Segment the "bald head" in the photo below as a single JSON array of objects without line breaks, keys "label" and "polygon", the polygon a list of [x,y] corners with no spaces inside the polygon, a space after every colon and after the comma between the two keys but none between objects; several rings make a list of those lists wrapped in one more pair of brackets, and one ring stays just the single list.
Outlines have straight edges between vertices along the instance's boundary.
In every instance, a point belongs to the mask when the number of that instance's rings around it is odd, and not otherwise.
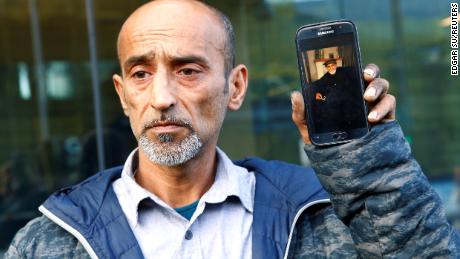
[{"label": "bald head", "polygon": [[[233,27],[227,16],[217,9],[200,1],[192,0],[156,0],[145,4],[134,11],[128,18],[123,25],[119,33],[117,41],[117,49],[120,65],[123,66],[122,63],[124,52],[124,46],[128,41],[129,43],[133,28],[146,27],[146,24],[158,24],[167,23],[163,16],[158,16],[159,13],[167,14],[170,19],[181,19],[187,21],[187,16],[192,14],[201,16],[208,20],[207,26],[217,26],[220,28],[221,38],[220,46],[215,47],[220,49],[224,58],[226,77],[235,65],[235,52],[234,41],[235,39]],[[178,10],[193,10],[194,12],[181,12]],[[178,11],[176,14],[170,11]],[[185,29],[189,26],[184,26]]]}]

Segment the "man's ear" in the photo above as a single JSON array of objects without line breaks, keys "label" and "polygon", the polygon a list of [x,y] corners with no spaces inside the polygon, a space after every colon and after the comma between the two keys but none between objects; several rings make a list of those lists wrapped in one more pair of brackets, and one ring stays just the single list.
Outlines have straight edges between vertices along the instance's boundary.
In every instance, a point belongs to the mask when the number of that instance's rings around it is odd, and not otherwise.
[{"label": "man's ear", "polygon": [[124,85],[122,77],[116,74],[115,73],[112,77],[115,89],[119,97],[121,105],[123,109],[125,115],[129,117],[129,111],[128,106],[126,102],[123,89],[124,87]]},{"label": "man's ear", "polygon": [[229,76],[228,83],[229,92],[228,93],[230,96],[228,107],[231,110],[238,110],[241,106],[244,100],[248,85],[248,68],[244,65],[241,64],[233,68]]}]

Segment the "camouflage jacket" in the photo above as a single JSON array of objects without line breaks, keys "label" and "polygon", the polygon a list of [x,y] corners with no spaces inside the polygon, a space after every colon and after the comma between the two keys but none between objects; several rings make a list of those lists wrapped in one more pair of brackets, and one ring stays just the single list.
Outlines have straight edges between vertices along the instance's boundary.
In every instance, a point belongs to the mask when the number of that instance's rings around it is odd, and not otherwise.
[{"label": "camouflage jacket", "polygon": [[[324,148],[304,147],[321,184],[329,193],[332,206],[311,170],[275,161],[268,162],[257,159],[248,159],[237,163],[256,173],[256,195],[254,205],[253,258],[384,258],[439,257],[456,258],[460,256],[460,236],[447,222],[439,198],[430,186],[417,163],[411,156],[410,149],[397,123],[394,122],[374,127],[366,137],[343,145]],[[92,233],[83,243],[78,241],[82,233],[69,229],[65,230],[59,226],[59,219],[42,216],[30,222],[18,232],[4,258],[84,258],[88,256],[106,258],[125,258],[143,257],[129,229],[121,234],[115,235],[92,228],[84,230]],[[112,244],[105,253],[89,251],[87,242],[92,242],[100,231],[104,240]],[[69,206],[64,212],[74,216],[82,212]],[[106,224],[117,225],[127,220],[120,216]],[[62,190],[55,198],[72,192],[75,188]],[[76,216],[77,221],[84,221],[80,216]]]}]

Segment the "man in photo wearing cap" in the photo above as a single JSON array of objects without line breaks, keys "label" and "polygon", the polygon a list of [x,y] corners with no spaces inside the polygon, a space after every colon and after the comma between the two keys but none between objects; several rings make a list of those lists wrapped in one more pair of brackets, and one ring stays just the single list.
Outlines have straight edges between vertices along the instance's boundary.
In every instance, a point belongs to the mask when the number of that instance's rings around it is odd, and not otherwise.
[{"label": "man in photo wearing cap", "polygon": [[[361,103],[358,98],[352,98],[355,96],[360,96],[359,80],[353,72],[352,67],[337,67],[337,61],[334,59],[328,59],[322,64],[326,67],[327,71],[323,76],[312,84],[310,98],[312,98],[313,110],[312,108],[313,116],[317,119],[316,128],[323,132],[330,132],[349,127],[356,124],[365,114],[351,113],[350,110],[360,111]],[[335,128],[338,124],[339,128]]]}]

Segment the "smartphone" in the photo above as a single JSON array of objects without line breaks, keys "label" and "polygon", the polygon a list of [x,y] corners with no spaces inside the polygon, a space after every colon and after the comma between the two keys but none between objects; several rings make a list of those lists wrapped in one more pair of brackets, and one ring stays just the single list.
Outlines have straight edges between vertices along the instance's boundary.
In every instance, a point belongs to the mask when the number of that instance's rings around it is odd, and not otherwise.
[{"label": "smartphone", "polygon": [[340,20],[302,26],[296,31],[296,45],[301,82],[309,133],[312,143],[319,146],[344,143],[363,136],[368,133],[369,129],[367,118],[367,107],[363,97],[365,87],[360,56],[360,52],[356,27],[353,22],[346,20]]}]

